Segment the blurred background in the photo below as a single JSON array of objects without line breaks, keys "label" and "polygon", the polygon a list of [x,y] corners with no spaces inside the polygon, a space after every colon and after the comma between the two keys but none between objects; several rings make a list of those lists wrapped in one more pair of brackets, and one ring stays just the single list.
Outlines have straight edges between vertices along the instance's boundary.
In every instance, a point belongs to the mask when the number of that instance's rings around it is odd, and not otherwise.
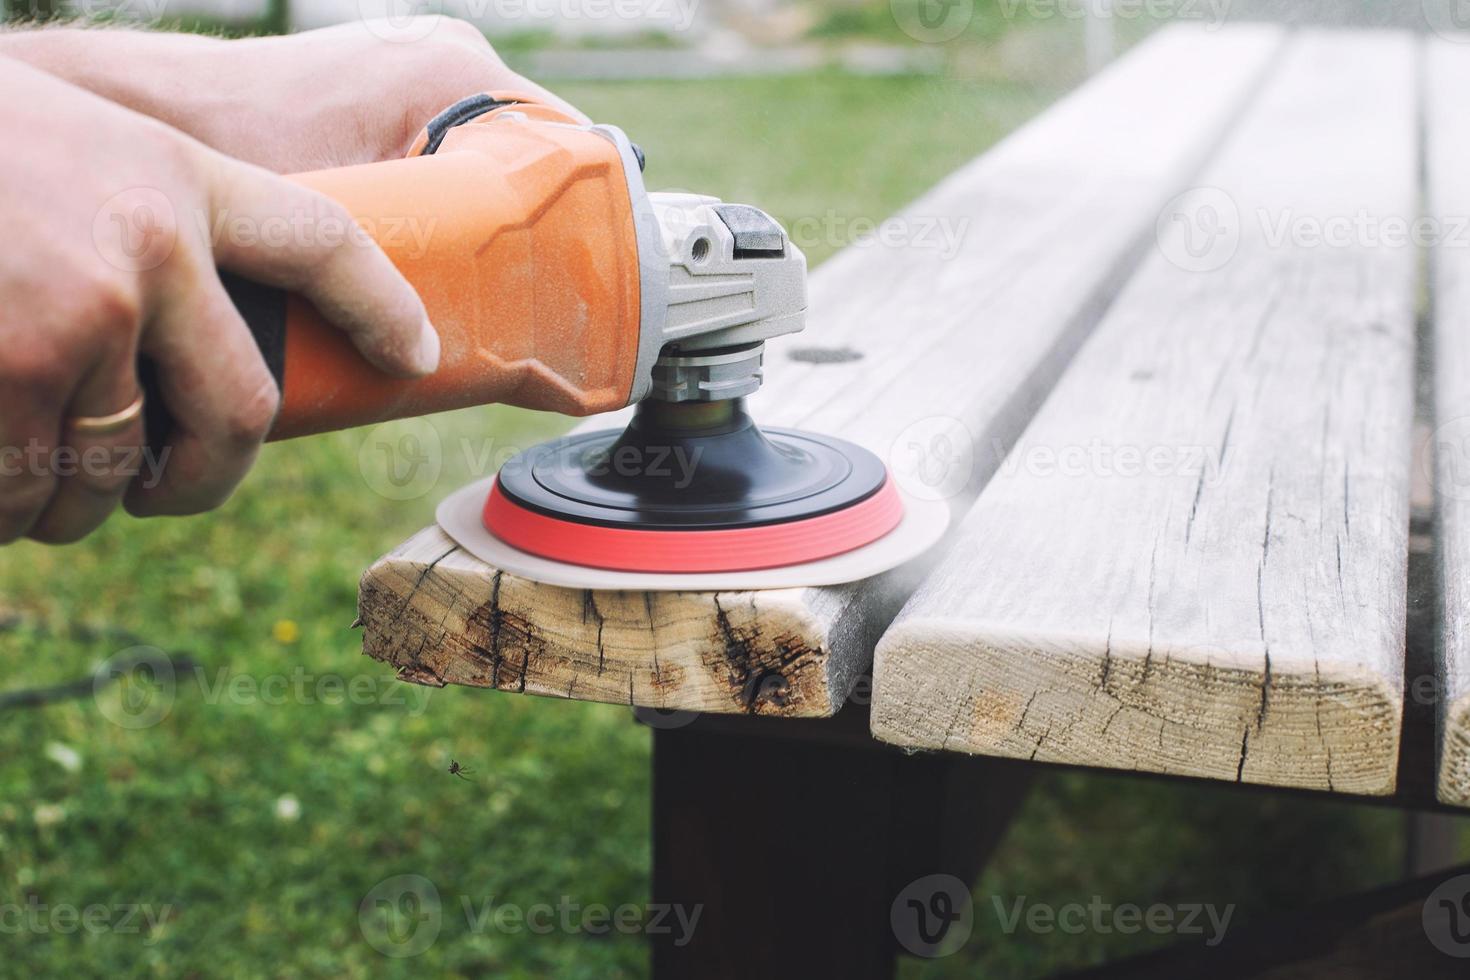
[{"label": "blurred background", "polygon": [[[645,976],[648,954],[640,936],[482,929],[457,912],[460,902],[642,905],[649,893],[649,733],[625,708],[407,685],[361,654],[353,624],[358,576],[370,562],[431,521],[434,503],[450,490],[490,471],[508,453],[567,428],[559,418],[492,407],[268,447],[254,475],[226,508],[204,517],[144,524],[119,515],[94,539],[62,549],[20,544],[0,551],[0,909],[136,906],[135,929],[18,928],[0,914],[0,974],[239,977],[469,975],[608,978]],[[475,19],[509,61],[603,121],[620,124],[647,150],[651,188],[687,188],[762,205],[790,226],[818,230],[797,239],[816,265],[839,250],[1171,18],[1217,26],[1226,19],[1255,17],[1417,29],[1456,12],[1448,4],[1175,0],[1112,6],[1069,0],[473,0],[391,5],[391,0],[75,0],[6,0],[12,28],[60,17],[235,35],[294,31],[365,16],[442,12]],[[1044,774],[976,890],[977,928],[965,947],[945,960],[904,962],[903,977],[1031,977],[1170,941],[1154,934],[1006,934],[989,911],[996,896],[1046,902],[1209,902],[1237,907],[1232,925],[1267,918],[1272,910],[1390,881],[1405,872],[1413,828],[1402,814],[1348,804],[1109,776]],[[382,880],[421,874],[456,908],[430,947],[411,959],[386,958],[365,938],[358,907]],[[1470,857],[1464,821],[1440,828]],[[453,760],[472,770],[464,780],[446,772]]]}]

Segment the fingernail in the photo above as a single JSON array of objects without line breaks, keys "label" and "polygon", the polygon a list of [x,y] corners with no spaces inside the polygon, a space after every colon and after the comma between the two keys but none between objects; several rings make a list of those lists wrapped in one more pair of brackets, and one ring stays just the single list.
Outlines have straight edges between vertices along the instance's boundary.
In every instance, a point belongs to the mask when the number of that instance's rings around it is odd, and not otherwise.
[{"label": "fingernail", "polygon": [[441,340],[436,330],[426,318],[421,333],[415,363],[417,370],[424,375],[431,374],[437,369],[441,354]]}]

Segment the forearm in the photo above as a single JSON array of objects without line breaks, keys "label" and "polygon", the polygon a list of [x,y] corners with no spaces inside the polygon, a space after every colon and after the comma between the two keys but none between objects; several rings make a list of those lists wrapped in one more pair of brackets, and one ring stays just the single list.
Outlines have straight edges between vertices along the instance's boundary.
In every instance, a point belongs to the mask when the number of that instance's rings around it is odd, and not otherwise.
[{"label": "forearm", "polygon": [[492,90],[530,91],[579,119],[576,110],[505,66],[475,26],[438,17],[397,22],[349,22],[330,28],[291,35],[227,39],[111,28],[48,28],[0,32],[0,58],[13,58],[166,123],[231,156],[284,174],[400,157],[433,115],[467,95]]},{"label": "forearm", "polygon": [[336,80],[323,70],[319,79],[302,62],[314,53],[292,38],[267,37],[231,40],[195,35],[129,29],[68,27],[0,32],[0,56],[16,59],[169,125],[233,157],[284,173],[379,159],[401,153],[404,126],[366,126],[349,88],[332,85]]},{"label": "forearm", "polygon": [[163,121],[203,139],[209,134],[199,131],[198,121],[214,115],[222,108],[217,87],[201,83],[206,65],[226,42],[198,35],[159,33],[131,29],[60,27],[0,31],[0,56],[16,59],[115,102]]}]

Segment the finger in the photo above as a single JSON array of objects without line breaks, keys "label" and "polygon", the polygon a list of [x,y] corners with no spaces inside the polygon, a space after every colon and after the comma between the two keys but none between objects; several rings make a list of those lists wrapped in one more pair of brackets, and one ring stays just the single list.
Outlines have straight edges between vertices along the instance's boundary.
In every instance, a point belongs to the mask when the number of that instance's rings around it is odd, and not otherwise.
[{"label": "finger", "polygon": [[226,226],[252,228],[257,233],[244,237],[227,233],[213,243],[216,264],[250,279],[302,294],[331,322],[347,334],[362,354],[373,364],[394,376],[415,377],[434,372],[440,353],[439,339],[417,294],[377,244],[361,231],[346,208],[324,195],[256,167],[217,156],[211,191],[212,218],[227,217]]},{"label": "finger", "polygon": [[44,511],[55,491],[57,482],[51,463],[51,455],[57,445],[65,391],[70,385],[59,380],[55,383],[27,380],[6,371],[6,405],[0,413],[0,545],[7,544],[25,535]]},{"label": "finger", "polygon": [[[144,428],[141,416],[115,432],[89,433],[62,422],[59,445],[53,458],[57,484],[54,495],[28,532],[29,537],[52,544],[75,542],[99,527],[116,508],[133,477],[139,472],[144,450]],[[121,350],[104,353],[76,390],[65,413],[66,420],[82,417],[104,417],[122,410],[134,403],[139,393],[134,348],[130,341]]]},{"label": "finger", "polygon": [[[143,318],[141,302],[131,287],[94,269],[77,269],[53,257],[51,268],[65,288],[39,291],[23,283],[9,282],[5,303],[0,303],[0,368],[0,435],[0,544],[30,533],[54,500],[62,481],[60,470],[69,470],[74,460],[63,454],[63,418],[83,383],[101,363],[130,363],[136,331]],[[85,414],[107,414],[127,405],[110,403]],[[91,407],[92,391],[84,405]]]},{"label": "finger", "polygon": [[[210,268],[203,268],[181,295],[167,295],[144,332],[140,348],[157,366],[158,391],[174,423],[166,444],[151,451],[148,471],[132,481],[123,500],[127,511],[138,516],[177,515],[203,512],[224,503],[252,465],[275,417],[280,395],[248,328]],[[205,257],[188,256],[186,260],[208,263],[207,250],[199,250]]]}]

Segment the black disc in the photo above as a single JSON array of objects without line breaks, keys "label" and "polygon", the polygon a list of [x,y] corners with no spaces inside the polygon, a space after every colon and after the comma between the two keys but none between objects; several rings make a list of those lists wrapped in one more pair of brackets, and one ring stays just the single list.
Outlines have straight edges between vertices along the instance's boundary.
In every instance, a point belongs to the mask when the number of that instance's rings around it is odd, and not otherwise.
[{"label": "black disc", "polygon": [[533,448],[511,459],[497,477],[501,492],[519,506],[565,521],[618,528],[662,530],[708,530],[745,528],[811,518],[856,504],[880,490],[886,478],[886,469],[876,455],[847,441],[794,430],[757,428],[738,402],[688,403],[687,407],[643,402],[628,428],[574,435]]}]

